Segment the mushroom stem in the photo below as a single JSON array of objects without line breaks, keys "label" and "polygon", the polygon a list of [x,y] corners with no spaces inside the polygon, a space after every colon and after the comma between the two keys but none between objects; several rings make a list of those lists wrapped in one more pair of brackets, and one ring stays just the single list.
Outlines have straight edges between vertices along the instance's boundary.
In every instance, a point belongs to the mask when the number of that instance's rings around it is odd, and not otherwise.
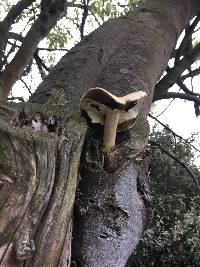
[{"label": "mushroom stem", "polygon": [[110,111],[109,111],[106,116],[104,128],[103,144],[105,144],[108,148],[108,149],[114,146],[115,145],[116,133],[118,125],[119,119],[119,110],[115,109]]}]

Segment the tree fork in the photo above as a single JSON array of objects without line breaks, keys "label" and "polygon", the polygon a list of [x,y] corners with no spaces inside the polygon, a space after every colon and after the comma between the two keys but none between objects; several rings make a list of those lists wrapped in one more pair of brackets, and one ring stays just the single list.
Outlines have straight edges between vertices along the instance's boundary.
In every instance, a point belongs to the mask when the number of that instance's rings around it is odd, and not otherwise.
[{"label": "tree fork", "polygon": [[[51,92],[51,88],[59,87],[61,82],[67,105],[69,109],[78,109],[80,97],[90,88],[98,87],[103,88],[115,95],[120,96],[141,90],[147,93],[147,98],[143,106],[142,115],[133,129],[124,135],[121,140],[116,142],[117,145],[102,162],[102,157],[98,150],[98,144],[101,140],[98,136],[93,144],[90,139],[94,138],[95,134],[85,141],[85,146],[81,166],[81,180],[77,191],[76,204],[76,216],[74,222],[74,237],[72,247],[73,258],[81,267],[92,266],[107,266],[118,267],[124,266],[130,254],[130,246],[134,250],[138,243],[144,228],[147,204],[149,196],[148,189],[148,178],[146,169],[145,148],[148,137],[147,117],[152,102],[155,86],[166,68],[172,52],[180,34],[198,10],[199,2],[186,0],[160,1],[150,0],[141,5],[127,16],[105,22],[102,26],[85,38],[65,55],[31,97],[31,102],[45,102]],[[129,240],[122,250],[121,246],[125,237],[125,233],[129,233]],[[125,205],[126,194],[130,196],[127,217]],[[120,224],[112,218],[116,216],[124,223]],[[134,216],[134,210],[137,210],[138,221]],[[130,221],[134,222],[132,230],[129,226]],[[139,201],[141,208],[136,207]],[[108,255],[112,248],[116,249]],[[118,183],[121,187],[121,193],[119,188]],[[119,201],[118,195],[122,196]]]}]

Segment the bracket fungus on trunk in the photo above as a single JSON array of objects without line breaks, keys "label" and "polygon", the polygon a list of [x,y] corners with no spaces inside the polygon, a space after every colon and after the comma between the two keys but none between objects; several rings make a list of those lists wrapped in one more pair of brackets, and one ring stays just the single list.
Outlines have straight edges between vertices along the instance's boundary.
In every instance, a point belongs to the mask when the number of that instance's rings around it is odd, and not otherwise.
[{"label": "bracket fungus on trunk", "polygon": [[138,115],[143,105],[146,94],[144,91],[139,91],[120,97],[115,96],[104,89],[96,87],[88,90],[82,97],[80,101],[80,108],[83,116],[89,118],[92,123],[97,123],[104,126],[104,130],[103,143],[108,149],[115,146],[116,133],[119,132],[125,131],[132,127],[135,123]]}]

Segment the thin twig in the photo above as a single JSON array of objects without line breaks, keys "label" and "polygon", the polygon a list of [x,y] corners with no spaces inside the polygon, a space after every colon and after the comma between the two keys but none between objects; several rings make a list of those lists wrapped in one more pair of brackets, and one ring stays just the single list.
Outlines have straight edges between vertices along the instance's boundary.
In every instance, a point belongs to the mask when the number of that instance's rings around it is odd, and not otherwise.
[{"label": "thin twig", "polygon": [[182,168],[183,167],[192,178],[198,189],[199,191],[200,189],[200,187],[199,182],[196,177],[185,163],[180,160],[164,148],[158,143],[152,140],[149,140],[149,143],[152,145],[157,147],[166,154],[179,164]]},{"label": "thin twig", "polygon": [[189,145],[197,151],[200,152],[200,150],[198,149],[188,141],[181,136],[179,135],[170,128],[170,127],[163,123],[158,119],[151,114],[148,115],[148,116],[157,122],[161,125],[167,130],[173,134],[175,136],[176,136],[183,141]]},{"label": "thin twig", "polygon": [[180,79],[182,81],[190,77],[194,77],[200,74],[200,68],[198,68],[194,70],[189,72],[190,73],[181,76]]},{"label": "thin twig", "polygon": [[91,14],[94,18],[98,25],[99,26],[103,25],[102,24],[98,19],[95,13],[90,9],[91,10],[89,10]]},{"label": "thin twig", "polygon": [[43,50],[51,52],[52,51],[69,51],[69,49],[63,48],[45,48],[39,47],[36,49],[41,50]]},{"label": "thin twig", "polygon": [[199,11],[195,19],[191,25],[185,30],[185,35],[178,49],[177,50],[175,58],[175,65],[176,65],[180,58],[183,54],[183,52],[185,48],[190,40],[193,33],[196,27],[199,22],[200,18],[200,11]]},{"label": "thin twig", "polygon": [[88,11],[89,0],[83,0],[84,7],[83,11],[82,20],[79,28],[80,32],[80,34],[81,40],[84,36],[84,29],[87,17],[88,17],[88,13],[89,9]]},{"label": "thin twig", "polygon": [[[38,47],[37,50],[46,51],[52,52],[53,51],[69,51],[69,49],[63,48],[52,48]],[[18,48],[20,48],[20,46],[16,44],[9,41],[8,42],[9,44],[13,46],[13,45]],[[19,39],[18,40],[19,42]]]},{"label": "thin twig", "polygon": [[167,92],[162,94],[162,99],[168,99],[173,98],[173,99],[177,98],[186,100],[191,101],[200,105],[200,97],[193,95],[184,93],[174,92]]},{"label": "thin twig", "polygon": [[18,100],[22,102],[25,102],[23,97],[8,97],[7,100],[9,101]]},{"label": "thin twig", "polygon": [[50,72],[50,68],[48,68],[38,54],[38,53],[37,49],[36,52],[34,54],[35,61],[36,59],[38,63],[39,62],[44,69],[48,72]]},{"label": "thin twig", "polygon": [[31,96],[32,94],[31,89],[29,88],[25,81],[21,78],[20,80],[25,86],[30,94]]},{"label": "thin twig", "polygon": [[200,97],[200,94],[196,93],[195,93],[187,88],[187,87],[183,82],[179,81],[176,82],[177,84],[180,88],[182,90],[187,94],[192,95],[198,97]]},{"label": "thin twig", "polygon": [[161,116],[169,107],[175,99],[176,98],[173,98],[164,110],[155,117],[157,117]]},{"label": "thin twig", "polygon": [[43,81],[44,79],[46,75],[46,74],[41,63],[40,56],[39,58],[38,51],[36,51],[34,55],[34,58],[40,74]]}]

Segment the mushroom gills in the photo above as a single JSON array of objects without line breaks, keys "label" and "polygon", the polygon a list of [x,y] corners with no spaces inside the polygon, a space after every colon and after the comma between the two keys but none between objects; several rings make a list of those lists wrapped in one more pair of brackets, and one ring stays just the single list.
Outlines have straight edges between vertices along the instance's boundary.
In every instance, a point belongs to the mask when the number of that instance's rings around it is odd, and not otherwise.
[{"label": "mushroom gills", "polygon": [[104,89],[99,87],[89,89],[82,97],[80,101],[80,108],[84,115],[86,119],[88,118],[92,123],[97,124],[104,125],[104,133],[103,142],[108,148],[108,149],[115,145],[115,141],[117,132],[126,131],[134,125],[136,121],[138,115],[144,102],[146,95],[145,91],[139,91],[120,97],[115,96]]}]

